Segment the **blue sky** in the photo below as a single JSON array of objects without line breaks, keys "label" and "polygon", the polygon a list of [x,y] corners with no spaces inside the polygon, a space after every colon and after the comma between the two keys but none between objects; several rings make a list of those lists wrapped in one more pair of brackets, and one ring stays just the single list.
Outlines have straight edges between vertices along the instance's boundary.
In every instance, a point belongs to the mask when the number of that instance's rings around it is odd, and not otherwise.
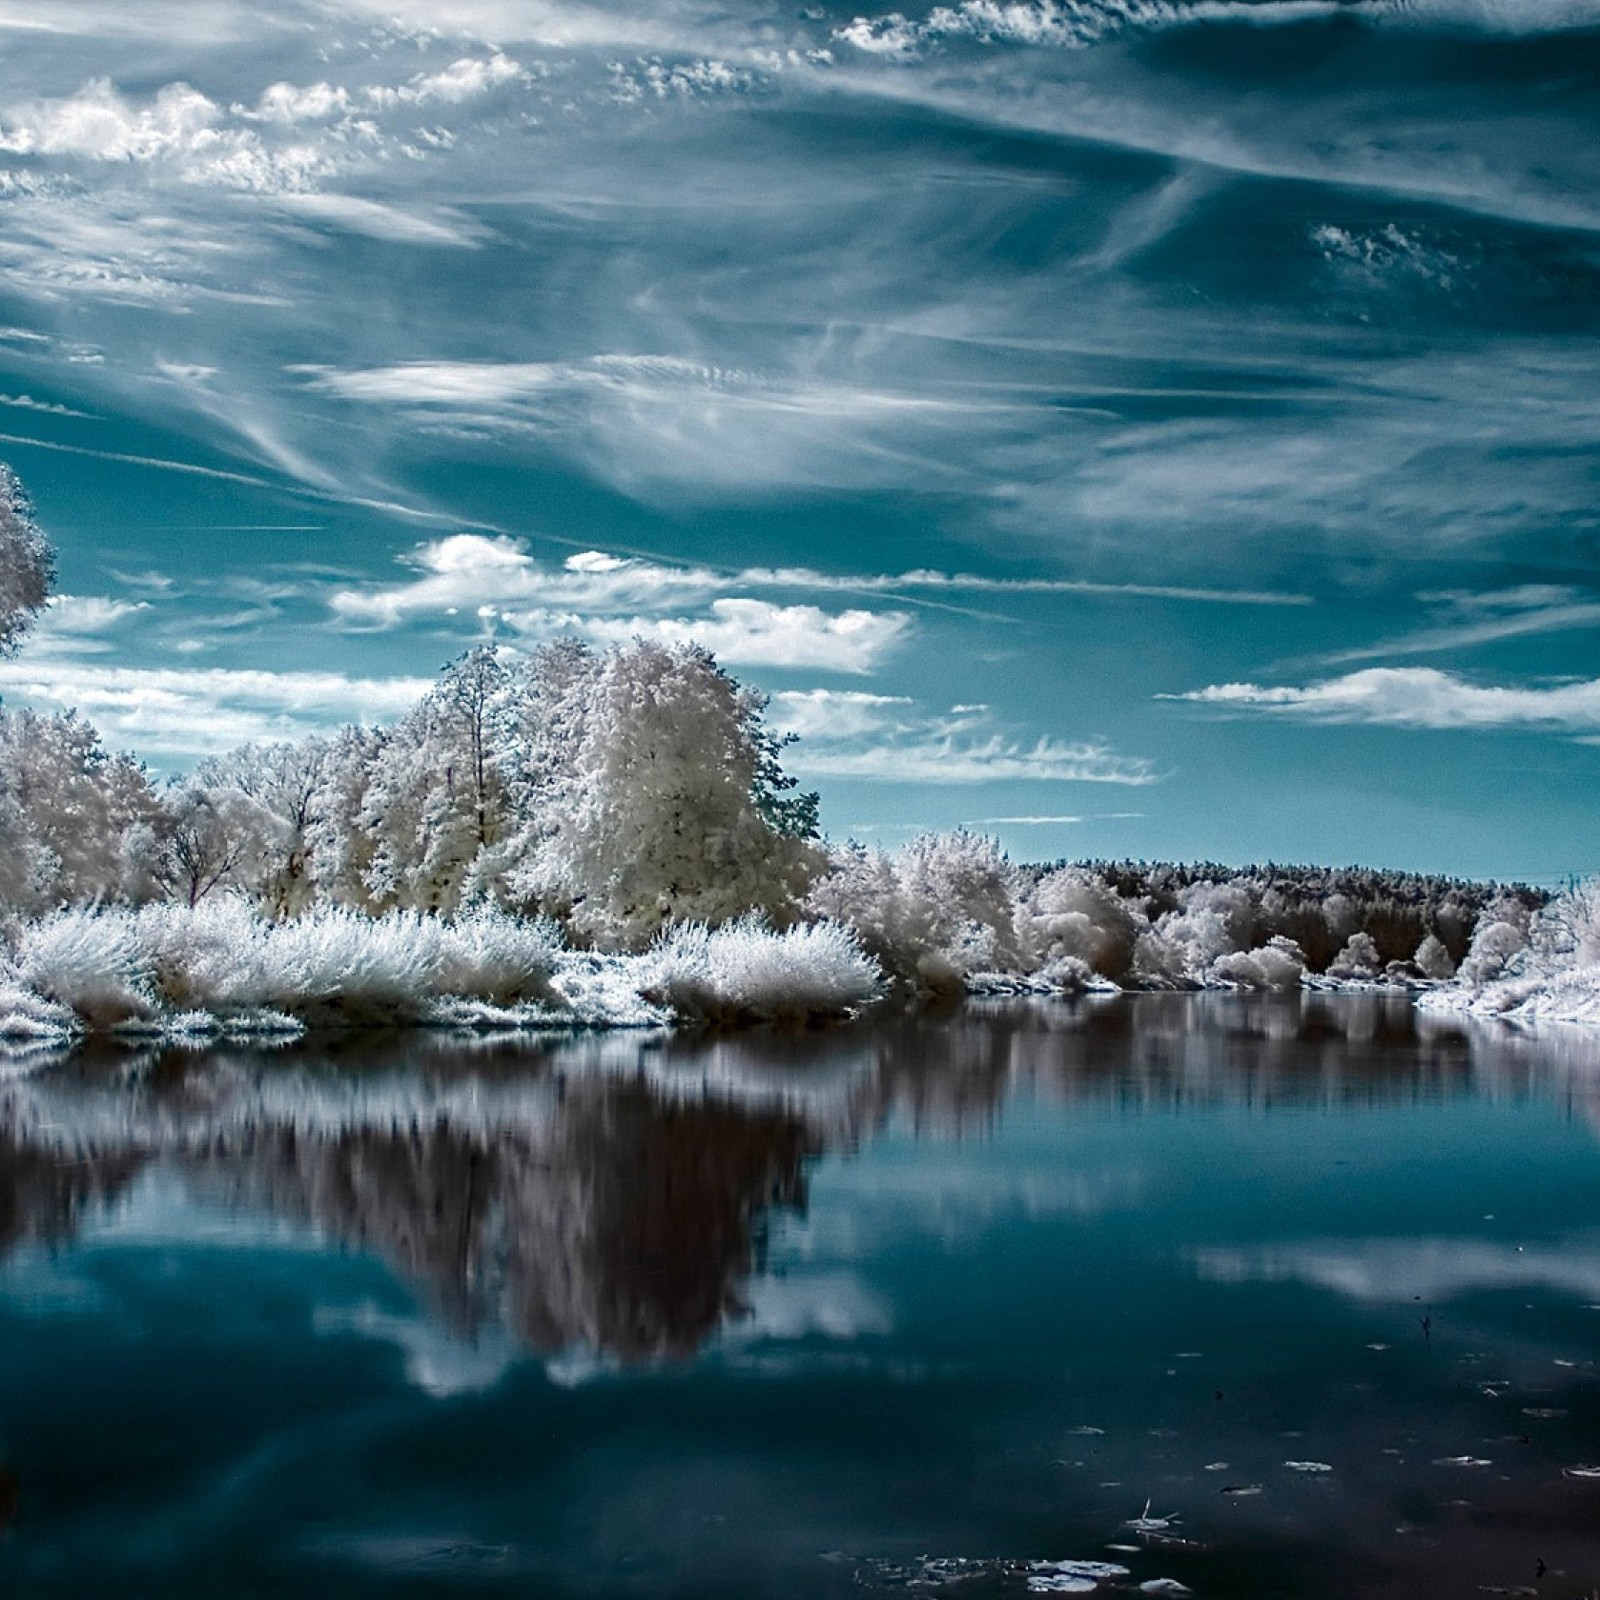
[{"label": "blue sky", "polygon": [[977,0],[933,9],[653,0],[607,6],[520,0],[0,0],[0,453],[21,473],[60,552],[61,598],[0,682],[8,703],[76,707],[162,771],[239,740],[397,713],[441,663],[475,640],[701,638],[801,736],[791,765],[823,792],[826,827],[892,845],[917,826],[980,825],[1018,854],[1350,861],[1531,877],[1599,869],[1600,661],[1596,439],[1600,436],[1600,4],[1593,0]]}]

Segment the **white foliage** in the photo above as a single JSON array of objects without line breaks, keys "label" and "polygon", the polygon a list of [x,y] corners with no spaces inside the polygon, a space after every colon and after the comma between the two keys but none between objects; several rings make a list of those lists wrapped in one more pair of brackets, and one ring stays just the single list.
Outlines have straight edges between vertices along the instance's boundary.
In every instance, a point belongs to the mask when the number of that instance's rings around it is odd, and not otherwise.
[{"label": "white foliage", "polygon": [[718,1022],[757,1020],[793,1022],[852,1014],[882,995],[881,971],[851,931],[835,922],[804,923],[776,933],[758,917],[749,917],[711,929],[702,924],[679,924],[663,934],[648,955],[656,970],[642,993],[668,1006],[681,1017]]},{"label": "white foliage", "polygon": [[1508,898],[1489,907],[1454,986],[1428,994],[1423,1003],[1431,1009],[1456,1010],[1526,1022],[1556,1021],[1600,1025],[1600,879],[1592,878],[1565,889],[1534,914]]},{"label": "white foliage", "polygon": [[1223,956],[1213,964],[1210,974],[1213,980],[1243,988],[1286,992],[1298,989],[1304,974],[1304,955],[1293,942],[1281,936],[1274,936],[1267,944],[1247,952],[1236,952]]},{"label": "white foliage", "polygon": [[550,922],[521,919],[485,905],[442,926],[432,983],[433,992],[445,996],[476,997],[501,1006],[553,998],[549,982],[561,955],[560,935]]},{"label": "white foliage", "polygon": [[1074,957],[1104,976],[1120,980],[1132,970],[1137,943],[1148,922],[1140,909],[1121,898],[1113,888],[1085,869],[1068,867],[1047,874],[1035,887],[1029,902],[1032,938],[1045,961]]},{"label": "white foliage", "polygon": [[611,948],[638,948],[672,921],[703,921],[714,925],[758,910],[779,921],[792,919],[819,857],[807,840],[779,832],[762,812],[761,699],[742,690],[697,646],[666,647],[638,642],[607,655],[589,694],[585,733],[577,752],[574,771],[551,800],[551,835],[539,845],[530,880],[546,904],[565,904],[568,922],[579,935]]},{"label": "white foliage", "polygon": [[53,576],[53,556],[48,544],[34,520],[32,506],[19,480],[9,467],[0,464],[0,656],[12,651],[48,596]]},{"label": "white foliage", "polygon": [[1329,975],[1338,978],[1371,978],[1377,976],[1384,964],[1373,939],[1364,932],[1352,933],[1328,967]]},{"label": "white foliage", "polygon": [[1525,923],[1486,916],[1478,926],[1459,974],[1462,981],[1471,987],[1481,987],[1494,981],[1506,973],[1510,962],[1528,947],[1528,931]]},{"label": "white foliage", "polygon": [[158,1008],[151,964],[134,915],[119,909],[92,910],[66,909],[24,927],[17,950],[17,969],[20,980],[45,1000],[72,1009],[90,1026],[111,1027],[151,1017]]},{"label": "white foliage", "polygon": [[1414,963],[1424,978],[1436,981],[1448,980],[1456,974],[1456,965],[1442,941],[1435,934],[1429,934],[1420,943],[1414,957]]},{"label": "white foliage", "polygon": [[917,836],[892,857],[851,846],[834,853],[830,871],[813,885],[805,904],[809,916],[836,921],[853,929],[866,949],[889,973],[918,987],[935,990],[959,988],[967,976],[979,972],[1030,970],[1036,964],[1019,905],[1020,879],[994,841],[962,830]]}]

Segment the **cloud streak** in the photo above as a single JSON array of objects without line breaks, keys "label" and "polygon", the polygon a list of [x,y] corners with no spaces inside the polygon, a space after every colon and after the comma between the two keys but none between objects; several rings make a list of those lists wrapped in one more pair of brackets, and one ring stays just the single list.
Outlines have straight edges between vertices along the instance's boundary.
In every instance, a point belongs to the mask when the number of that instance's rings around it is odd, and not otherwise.
[{"label": "cloud streak", "polygon": [[110,746],[181,760],[221,752],[251,740],[291,738],[348,721],[378,722],[396,719],[431,686],[431,680],[411,677],[361,678],[330,671],[277,671],[216,668],[200,670],[114,666],[47,655],[35,660],[31,652],[20,659],[0,661],[0,692],[44,711],[77,710],[97,727]]},{"label": "cloud streak", "polygon": [[1532,729],[1591,732],[1600,729],[1600,679],[1531,687],[1480,685],[1454,674],[1427,667],[1370,668],[1304,686],[1265,686],[1246,682],[1224,683],[1158,698],[1186,701],[1229,713],[1254,714],[1312,722],[1446,730]]},{"label": "cloud streak", "polygon": [[807,782],[814,777],[848,778],[893,784],[952,786],[1019,781],[1091,783],[1139,787],[1157,782],[1158,776],[1149,760],[1119,754],[1102,740],[1073,741],[1045,736],[1030,739],[1000,725],[986,707],[962,707],[943,714],[926,712],[910,697],[817,689],[774,694],[769,714],[775,727],[800,736],[789,763]]}]

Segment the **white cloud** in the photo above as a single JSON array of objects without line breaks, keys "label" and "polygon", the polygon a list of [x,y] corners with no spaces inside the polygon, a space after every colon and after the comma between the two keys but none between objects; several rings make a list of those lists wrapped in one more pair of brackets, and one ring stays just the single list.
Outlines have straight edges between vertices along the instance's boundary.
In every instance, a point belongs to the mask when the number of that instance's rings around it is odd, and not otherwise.
[{"label": "white cloud", "polygon": [[30,656],[109,650],[112,644],[100,636],[115,629],[119,623],[150,609],[150,602],[125,600],[104,596],[57,595],[52,596],[29,639]]},{"label": "white cloud", "polygon": [[322,120],[347,113],[353,103],[348,89],[322,82],[302,87],[279,81],[263,91],[253,112],[237,105],[233,108],[235,113],[250,119],[291,125],[306,120]]},{"label": "white cloud", "polygon": [[39,401],[26,394],[14,395],[0,394],[0,405],[8,407],[59,416],[86,419],[92,414],[57,403]]},{"label": "white cloud", "polygon": [[67,155],[102,161],[151,161],[213,144],[222,109],[202,93],[183,83],[168,84],[142,106],[124,99],[105,77],[89,81],[76,94],[57,100],[35,102],[10,113],[0,134],[0,151],[17,154]]},{"label": "white cloud", "polygon": [[809,775],[946,785],[1016,780],[1142,785],[1157,781],[1149,763],[1141,758],[1123,757],[1096,740],[1076,743],[1042,737],[1030,744],[998,734],[975,740],[946,735],[903,744],[853,749],[817,749],[797,752],[792,761],[795,769]]},{"label": "white cloud", "polygon": [[329,192],[282,193],[273,198],[273,204],[292,215],[327,223],[351,233],[387,242],[467,248],[474,248],[488,237],[488,230],[459,211],[446,207],[407,208],[345,194]]},{"label": "white cloud", "polygon": [[[464,532],[422,544],[405,559],[420,575],[406,583],[337,590],[329,599],[334,612],[349,622],[389,627],[415,616],[493,607],[498,612],[525,600],[546,608],[605,613],[709,603],[735,589],[850,594],[892,594],[916,604],[918,594],[973,593],[989,595],[1075,594],[1272,605],[1308,603],[1303,596],[1266,591],[1233,591],[1130,584],[1105,584],[1075,579],[993,578],[920,569],[900,574],[835,574],[804,567],[720,569],[702,565],[673,565],[657,560],[591,550],[571,554],[558,570],[541,565],[515,538]],[[548,619],[528,618],[524,626],[548,626]]]},{"label": "white cloud", "polygon": [[783,691],[771,696],[772,719],[784,731],[793,733],[802,739],[847,739],[879,734],[883,730],[887,708],[910,708],[916,703],[910,698],[859,691],[812,689],[800,691]]},{"label": "white cloud", "polygon": [[183,758],[221,752],[250,740],[299,737],[309,730],[351,720],[371,722],[395,720],[431,686],[431,680],[412,678],[354,678],[335,672],[222,669],[188,670],[100,665],[49,654],[37,658],[31,645],[18,659],[0,661],[0,692],[44,711],[76,709],[97,727],[111,748],[132,748],[154,755]]},{"label": "white cloud", "polygon": [[1566,1240],[1553,1247],[1512,1247],[1482,1239],[1314,1241],[1251,1251],[1209,1249],[1196,1252],[1195,1267],[1201,1278],[1224,1283],[1303,1281],[1360,1302],[1439,1303],[1470,1292],[1541,1289],[1592,1300],[1600,1297],[1600,1252],[1591,1240]]},{"label": "white cloud", "polygon": [[954,6],[936,6],[921,20],[893,12],[873,18],[859,16],[834,32],[835,39],[866,54],[904,61],[947,42],[964,40],[984,44],[1078,49],[1088,47],[1128,29],[1155,29],[1221,22],[1271,27],[1340,16],[1403,26],[1460,25],[1492,32],[1527,33],[1593,26],[1600,16],[1595,0],[962,0]]},{"label": "white cloud", "polygon": [[1161,698],[1183,700],[1231,711],[1263,713],[1310,721],[1375,724],[1440,729],[1540,728],[1583,731],[1600,730],[1600,679],[1537,687],[1482,686],[1434,668],[1370,668],[1302,687],[1228,683]]},{"label": "white cloud", "polygon": [[1376,645],[1341,651],[1320,658],[1324,666],[1397,655],[1410,655],[1466,649],[1513,638],[1590,628],[1600,624],[1600,604],[1563,585],[1522,585],[1513,589],[1483,593],[1449,592],[1419,597],[1439,603],[1442,617],[1437,624]]},{"label": "white cloud", "polygon": [[709,603],[709,615],[698,618],[551,618],[546,614],[504,613],[506,621],[522,630],[548,634],[574,622],[580,632],[605,643],[623,643],[636,636],[672,644],[695,642],[729,665],[829,670],[858,674],[872,672],[904,637],[910,626],[910,617],[903,612],[874,612],[859,608],[831,614],[811,605],[779,605],[755,598],[721,597]]},{"label": "white cloud", "polygon": [[817,689],[774,694],[769,718],[779,731],[800,735],[788,763],[802,778],[835,777],[950,785],[1016,780],[1089,782],[1141,786],[1157,780],[1150,761],[1119,755],[1099,740],[1071,741],[1043,736],[1030,740],[1000,727],[984,707],[957,713],[929,714],[908,697]]},{"label": "white cloud", "polygon": [[1018,815],[1014,816],[1001,816],[972,819],[966,826],[1039,826],[1079,824],[1086,819],[1080,815]]},{"label": "white cloud", "polygon": [[435,102],[458,103],[478,97],[507,84],[525,79],[526,74],[520,63],[496,52],[487,58],[462,58],[437,71],[417,74],[405,84],[396,87],[378,86],[367,89],[367,98],[379,106],[407,105],[416,106]]}]

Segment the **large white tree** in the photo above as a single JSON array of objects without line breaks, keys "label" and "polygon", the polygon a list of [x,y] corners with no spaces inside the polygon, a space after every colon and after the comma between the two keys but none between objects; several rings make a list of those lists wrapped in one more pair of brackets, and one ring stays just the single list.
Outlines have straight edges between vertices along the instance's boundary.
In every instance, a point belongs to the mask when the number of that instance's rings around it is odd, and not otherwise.
[{"label": "large white tree", "polygon": [[717,924],[755,909],[782,923],[792,920],[807,886],[821,864],[821,852],[803,832],[810,808],[782,808],[781,771],[774,775],[773,742],[762,725],[763,697],[736,684],[701,648],[637,642],[606,655],[589,694],[585,729],[571,776],[559,785],[550,805],[550,835],[540,846],[533,870],[547,901],[562,901],[575,933],[608,946],[639,947],[669,922],[693,920]]}]

